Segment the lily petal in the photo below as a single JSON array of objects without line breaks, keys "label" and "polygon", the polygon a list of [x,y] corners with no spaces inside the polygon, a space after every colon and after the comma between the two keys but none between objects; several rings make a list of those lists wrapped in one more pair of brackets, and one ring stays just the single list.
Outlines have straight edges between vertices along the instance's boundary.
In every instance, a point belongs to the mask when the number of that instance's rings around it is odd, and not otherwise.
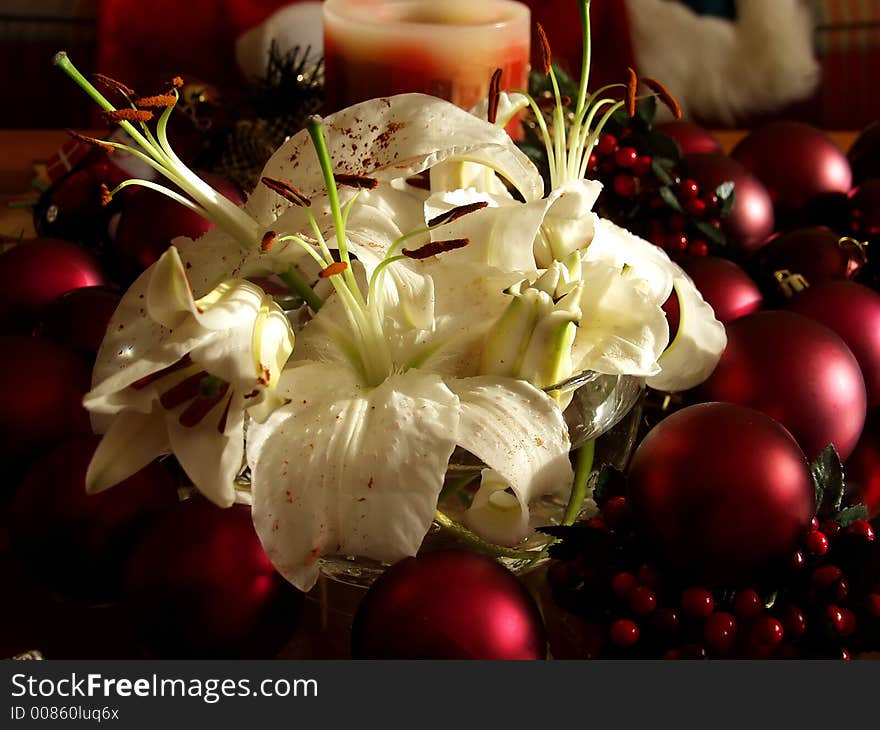
[{"label": "lily petal", "polygon": [[293,399],[264,425],[254,424],[251,430],[273,429],[262,441],[253,468],[254,521],[264,548],[278,570],[300,590],[310,590],[318,577],[320,556],[334,554],[361,555],[389,563],[416,553],[431,524],[458,426],[458,399],[437,376],[414,370],[391,377],[373,390],[359,387],[349,372],[313,362],[286,370],[281,387]]}]

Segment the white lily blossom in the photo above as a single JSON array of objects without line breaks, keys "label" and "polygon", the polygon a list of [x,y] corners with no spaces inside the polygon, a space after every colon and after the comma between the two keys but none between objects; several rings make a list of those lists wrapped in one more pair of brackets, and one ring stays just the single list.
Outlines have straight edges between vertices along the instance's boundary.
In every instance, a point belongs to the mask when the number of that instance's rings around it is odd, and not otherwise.
[{"label": "white lily blossom", "polygon": [[94,386],[83,400],[89,411],[110,416],[109,426],[89,466],[86,480],[89,491],[97,492],[118,483],[164,453],[174,453],[198,489],[218,505],[229,506],[235,499],[234,482],[244,463],[244,413],[263,419],[281,403],[275,392],[283,367],[293,348],[293,334],[287,318],[272,298],[251,282],[231,279],[197,300],[193,297],[184,266],[173,246],[125,294],[98,355]]}]

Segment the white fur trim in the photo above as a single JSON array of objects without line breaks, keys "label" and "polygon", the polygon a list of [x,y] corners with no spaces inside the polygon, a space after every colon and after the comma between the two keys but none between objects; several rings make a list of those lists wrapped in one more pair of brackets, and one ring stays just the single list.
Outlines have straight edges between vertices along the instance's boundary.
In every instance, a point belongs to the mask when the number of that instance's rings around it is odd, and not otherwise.
[{"label": "white fur trim", "polygon": [[703,120],[732,124],[750,114],[772,111],[808,96],[816,87],[819,77],[819,65],[814,54],[813,38],[814,22],[807,0],[738,0],[736,21],[696,14],[683,4],[666,0],[627,0],[635,58],[640,74],[655,77],[666,85],[679,101],[686,116],[695,116]]},{"label": "white fur trim", "polygon": [[277,10],[261,24],[248,30],[237,38],[235,51],[238,64],[245,76],[250,79],[264,76],[268,65],[268,56],[272,40],[276,41],[282,53],[288,52],[298,45],[303,53],[309,47],[308,59],[315,61],[323,56],[322,2],[294,2]]}]

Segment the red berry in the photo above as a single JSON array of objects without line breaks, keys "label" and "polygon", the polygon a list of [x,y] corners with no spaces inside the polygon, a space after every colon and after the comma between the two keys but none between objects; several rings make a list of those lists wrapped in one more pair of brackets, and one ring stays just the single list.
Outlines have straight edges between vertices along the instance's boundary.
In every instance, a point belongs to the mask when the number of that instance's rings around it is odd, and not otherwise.
[{"label": "red berry", "polygon": [[676,632],[680,625],[680,618],[678,612],[670,608],[663,608],[655,612],[653,618],[653,622],[656,628],[663,632],[672,633]]},{"label": "red berry", "polygon": [[600,137],[596,148],[601,155],[608,155],[612,154],[617,150],[618,144],[617,138],[610,134],[605,134]]},{"label": "red berry", "polygon": [[858,536],[868,542],[874,541],[875,533],[872,526],[866,520],[860,519],[854,522],[846,528],[846,534]]},{"label": "red berry", "polygon": [[700,257],[708,256],[709,250],[708,244],[704,241],[699,239],[690,242],[687,249],[688,252],[691,256]]},{"label": "red berry", "polygon": [[796,570],[799,570],[803,568],[806,562],[805,557],[802,551],[798,550],[793,555],[791,559],[791,567]]},{"label": "red berry", "polygon": [[629,514],[629,509],[626,498],[622,496],[616,496],[608,499],[602,506],[602,515],[606,522],[612,527],[616,528],[621,526],[627,522]]},{"label": "red berry", "polygon": [[766,656],[780,645],[784,636],[784,629],[782,624],[776,619],[770,616],[765,616],[755,623],[750,633],[750,641],[749,643],[750,653],[755,656]]},{"label": "red berry", "polygon": [[819,530],[819,519],[815,516],[811,518],[809,527],[809,531],[812,532]]},{"label": "red berry", "polygon": [[644,155],[638,158],[632,168],[634,174],[641,177],[646,175],[652,170],[652,156]]},{"label": "red berry", "polygon": [[617,195],[624,198],[630,198],[635,194],[636,188],[636,180],[631,174],[625,173],[618,173],[613,179],[612,184],[612,188]]},{"label": "red berry", "polygon": [[681,601],[682,608],[685,613],[691,616],[699,618],[705,618],[711,615],[714,610],[714,599],[711,592],[702,588],[693,587],[684,590],[682,594]]},{"label": "red berry", "polygon": [[831,604],[825,610],[823,616],[837,634],[842,635],[844,629],[846,625],[846,618],[841,608],[837,605]]},{"label": "red berry", "polygon": [[656,595],[653,590],[645,586],[638,586],[631,591],[628,595],[628,601],[631,611],[637,615],[647,615],[651,613],[656,609],[657,603]]},{"label": "red berry", "polygon": [[644,563],[637,569],[636,576],[639,583],[655,590],[658,589],[662,581],[662,576],[659,570],[651,563]]},{"label": "red berry", "polygon": [[596,152],[592,152],[589,157],[587,169],[592,172],[598,170],[598,156]]},{"label": "red berry", "polygon": [[639,640],[639,629],[636,623],[627,619],[618,619],[610,626],[610,638],[613,644],[622,648],[627,648],[632,646]]},{"label": "red berry", "polygon": [[791,640],[796,641],[802,637],[806,631],[806,618],[803,612],[797,606],[789,605],[785,610],[782,617],[785,635]]},{"label": "red berry", "polygon": [[866,605],[869,612],[875,616],[880,617],[880,594],[876,593],[872,593],[867,597],[866,601]]},{"label": "red berry", "polygon": [[732,614],[725,612],[718,612],[711,615],[707,620],[704,632],[704,638],[706,643],[713,652],[720,655],[726,655],[732,647],[736,636],[737,621]]},{"label": "red berry", "polygon": [[857,627],[857,623],[855,615],[852,610],[846,608],[842,608],[841,611],[843,618],[843,623],[840,634],[844,637],[848,637],[855,633]]},{"label": "red berry", "polygon": [[668,236],[665,241],[664,248],[667,252],[674,254],[681,254],[686,250],[689,242],[688,237],[682,233],[673,233]]},{"label": "red berry", "polygon": [[829,542],[827,537],[822,531],[810,532],[806,539],[806,546],[809,553],[815,556],[823,556],[828,552],[829,546]]},{"label": "red berry", "polygon": [[825,565],[816,569],[813,574],[812,579],[813,585],[817,588],[823,590],[829,589],[837,583],[842,578],[842,572],[840,568],[835,565]]},{"label": "red berry", "polygon": [[733,604],[733,609],[736,615],[742,619],[750,619],[759,616],[764,610],[763,603],[758,593],[752,589],[744,589],[737,592]]},{"label": "red berry", "polygon": [[593,517],[587,521],[586,525],[593,529],[601,531],[607,531],[608,527],[604,520],[598,517]]},{"label": "red berry", "polygon": [[637,161],[639,157],[638,152],[633,147],[625,146],[618,149],[615,154],[615,161],[620,168],[631,168]]},{"label": "red berry", "polygon": [[835,520],[826,520],[820,524],[819,530],[827,536],[833,537],[837,535],[841,528],[840,523]]},{"label": "red berry", "polygon": [[839,659],[843,661],[851,661],[851,655],[849,651],[845,648],[841,647]]},{"label": "red berry", "polygon": [[708,212],[712,212],[718,207],[719,203],[719,199],[714,192],[710,192],[702,195],[701,198],[706,204]]},{"label": "red berry", "polygon": [[698,183],[696,181],[689,179],[684,179],[677,185],[677,191],[679,199],[683,201],[690,201],[698,198],[700,190]]},{"label": "red berry", "polygon": [[706,204],[698,198],[687,201],[684,207],[688,214],[695,218],[701,218],[705,215],[706,209]]},{"label": "red berry", "polygon": [[631,591],[635,589],[638,584],[634,575],[629,572],[620,572],[613,577],[611,585],[613,593],[619,598],[623,599],[627,597]]}]

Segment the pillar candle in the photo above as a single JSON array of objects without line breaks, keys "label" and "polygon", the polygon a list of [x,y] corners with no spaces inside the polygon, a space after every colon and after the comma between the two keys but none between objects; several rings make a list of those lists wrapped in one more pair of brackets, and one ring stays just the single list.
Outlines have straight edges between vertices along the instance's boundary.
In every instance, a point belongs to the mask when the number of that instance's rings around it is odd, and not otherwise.
[{"label": "pillar candle", "polygon": [[328,112],[371,98],[415,91],[439,96],[468,109],[487,95],[490,78],[497,67],[502,69],[501,89],[527,89],[530,45],[530,13],[527,5],[511,0],[327,0],[324,7],[325,86]]}]

